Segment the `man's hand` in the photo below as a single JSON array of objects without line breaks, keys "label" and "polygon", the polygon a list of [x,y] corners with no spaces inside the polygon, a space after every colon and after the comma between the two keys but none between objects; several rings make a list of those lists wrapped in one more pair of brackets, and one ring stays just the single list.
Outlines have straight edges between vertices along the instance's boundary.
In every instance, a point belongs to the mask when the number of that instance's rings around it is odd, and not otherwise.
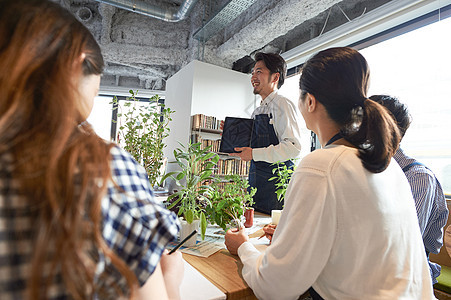
[{"label": "man's hand", "polygon": [[249,238],[245,233],[244,227],[240,227],[239,231],[237,228],[230,229],[226,232],[225,239],[225,244],[230,253],[234,255],[237,255],[237,251],[240,246],[245,242],[249,240]]},{"label": "man's hand", "polygon": [[228,155],[232,156],[236,156],[241,158],[241,160],[245,161],[249,161],[253,159],[252,150],[252,148],[248,147],[238,147],[234,148],[235,151],[239,151],[239,153],[231,153]]}]

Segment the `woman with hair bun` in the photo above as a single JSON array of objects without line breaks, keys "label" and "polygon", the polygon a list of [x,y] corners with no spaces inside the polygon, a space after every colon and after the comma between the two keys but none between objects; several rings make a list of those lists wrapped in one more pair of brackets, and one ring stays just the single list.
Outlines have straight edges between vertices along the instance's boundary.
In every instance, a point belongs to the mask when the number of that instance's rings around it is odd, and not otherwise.
[{"label": "woman with hair bun", "polygon": [[86,119],[90,113],[97,93],[104,64],[99,46],[90,32],[68,11],[48,0],[0,0],[0,262],[0,296],[1,300],[14,299],[179,299],[179,286],[183,276],[183,263],[180,251],[168,256],[164,247],[176,238],[179,226],[175,215],[156,203],[145,170],[127,152],[97,136]]},{"label": "woman with hair bun", "polygon": [[392,158],[399,145],[400,137],[396,123],[382,106],[367,98],[369,79],[369,69],[363,56],[354,49],[342,47],[328,49],[317,53],[305,63],[300,80],[300,97],[298,105],[308,128],[316,133],[323,148],[315,151],[305,157],[294,172],[285,196],[285,206],[271,243],[264,253],[260,253],[249,241],[243,230],[229,230],[226,235],[226,245],[230,252],[239,255],[244,265],[242,275],[259,299],[296,299],[308,290],[313,299],[434,299],[430,276],[410,187],[402,171]]}]

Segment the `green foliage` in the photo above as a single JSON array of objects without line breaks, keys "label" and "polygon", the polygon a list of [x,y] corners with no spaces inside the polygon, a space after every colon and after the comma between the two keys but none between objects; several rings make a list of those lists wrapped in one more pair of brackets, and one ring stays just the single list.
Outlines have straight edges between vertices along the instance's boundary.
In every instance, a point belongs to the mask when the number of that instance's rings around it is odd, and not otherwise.
[{"label": "green foliage", "polygon": [[267,181],[271,181],[276,180],[275,185],[276,189],[276,193],[278,201],[282,202],[285,198],[285,195],[291,176],[294,171],[294,169],[292,169],[288,168],[285,164],[278,162],[272,165],[276,165],[276,166],[272,171],[272,173],[276,175]]},{"label": "green foliage", "polygon": [[227,226],[236,220],[240,220],[247,208],[253,205],[253,197],[256,192],[256,188],[251,188],[249,193],[248,190],[249,185],[247,180],[237,175],[228,175],[223,178],[225,179],[215,181],[212,185],[214,189],[211,196],[209,205],[206,208],[207,214],[211,223],[215,223],[225,230],[226,230]]},{"label": "green foliage", "polygon": [[212,186],[207,183],[215,178],[211,176],[219,159],[218,155],[209,151],[211,146],[201,150],[201,143],[190,144],[186,147],[179,143],[181,147],[174,150],[174,155],[175,161],[170,163],[177,163],[181,169],[179,172],[171,172],[165,175],[162,180],[170,177],[174,179],[176,183],[181,189],[168,197],[168,209],[178,206],[178,215],[183,216],[188,223],[192,223],[195,219],[200,219],[201,236],[204,240],[207,224],[205,213],[205,209],[209,204],[209,197],[212,191]]},{"label": "green foliage", "polygon": [[[156,95],[149,99],[149,105],[140,105],[139,100],[136,98],[137,92],[130,90],[131,95],[123,105],[125,109],[119,105],[119,102],[115,95],[112,102],[117,105],[118,110],[118,118],[124,118],[124,124],[119,124],[118,139],[118,143],[136,159],[139,163],[143,165],[148,175],[151,186],[162,185],[158,180],[161,176],[161,170],[163,163],[163,150],[166,146],[163,141],[169,134],[168,122],[172,121],[171,115],[174,111],[159,102],[159,96]],[[125,110],[125,112],[120,111]]]}]

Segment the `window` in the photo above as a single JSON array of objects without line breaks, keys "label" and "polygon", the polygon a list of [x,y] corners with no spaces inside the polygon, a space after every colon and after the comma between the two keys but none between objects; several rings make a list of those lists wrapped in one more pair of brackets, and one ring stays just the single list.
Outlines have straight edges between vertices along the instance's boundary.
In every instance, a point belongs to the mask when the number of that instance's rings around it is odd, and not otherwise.
[{"label": "window", "polygon": [[[291,76],[285,79],[284,85],[280,89],[280,93],[292,101],[293,101],[297,108],[298,105],[299,95],[299,84],[300,74],[296,74],[298,75]],[[304,121],[299,111],[300,122],[299,126],[301,135],[301,152],[300,156],[301,158],[307,155],[311,150],[311,144],[310,140],[311,136],[311,131],[307,129]]]},{"label": "window", "polygon": [[87,120],[93,127],[96,133],[102,138],[109,141],[111,138],[112,111],[112,104],[110,104],[113,98],[112,96],[108,97],[109,96],[97,96],[94,100],[93,108],[90,115]]},{"label": "window", "polygon": [[401,143],[401,147],[405,150],[407,155],[414,157],[425,164],[434,172],[441,183],[445,193],[451,196],[451,103],[449,87],[451,87],[451,60],[449,56],[451,52],[451,41],[448,37],[451,30],[451,17],[379,43],[360,50],[368,62],[371,72],[370,90],[368,96],[375,94],[385,94],[398,97],[401,102],[405,103],[408,107],[413,119],[412,123]]},{"label": "window", "polygon": [[[149,127],[152,123],[153,118],[152,114],[157,111],[160,112],[161,110],[155,101],[149,103],[149,99],[145,100],[136,98],[140,101],[124,100],[120,100],[118,104],[117,114],[115,114],[117,122],[116,131],[114,137],[119,146],[125,148],[126,143],[123,140],[127,133],[128,129],[132,128],[134,133],[141,137],[144,133],[149,132]],[[116,133],[122,126],[123,128],[120,134]],[[150,118],[146,118],[145,116],[150,116]]]},{"label": "window", "polygon": [[[118,120],[117,113],[113,110],[113,106],[112,101],[114,96],[109,96],[104,95],[95,97],[93,108],[90,115],[87,120],[93,127],[94,131],[102,138],[108,141],[112,140],[116,141],[117,135],[117,128],[122,124],[126,122],[124,114],[125,115],[130,108],[124,105],[125,102],[131,102],[127,100],[126,101],[126,97],[120,96],[117,97],[119,101],[120,105],[120,109],[119,113],[123,113],[123,117]],[[149,99],[141,98],[137,98],[140,102],[135,103],[135,105],[140,106],[147,106],[156,107],[155,104],[150,104]],[[160,99],[158,103],[164,103],[164,99]]]},{"label": "window", "polygon": [[[451,51],[451,41],[448,37],[451,29],[451,5],[441,7],[421,16],[387,30],[374,34],[371,26],[367,25],[369,34],[362,40],[354,42],[354,36],[358,36],[363,31],[358,28],[359,22],[355,22],[356,28],[349,27],[349,40],[352,44],[348,46],[358,49],[367,59],[371,72],[371,80],[368,96],[375,94],[385,94],[397,97],[408,106],[413,119],[412,123],[401,143],[401,147],[411,156],[426,164],[437,176],[447,197],[451,198],[451,103],[448,90],[451,85],[451,60],[448,55]],[[310,57],[311,50],[305,45],[297,49],[288,51],[286,55],[287,61],[297,61],[301,63]],[[326,39],[311,42],[311,48],[319,45],[340,46],[339,41],[345,37],[339,36],[343,30],[338,30],[335,35],[331,34],[329,44]],[[288,74],[296,74],[302,65],[289,68]],[[299,75],[287,79],[298,81]],[[292,89],[298,90],[297,83]],[[304,131],[304,136],[310,136],[309,134]],[[387,18],[388,24],[392,19]]]}]

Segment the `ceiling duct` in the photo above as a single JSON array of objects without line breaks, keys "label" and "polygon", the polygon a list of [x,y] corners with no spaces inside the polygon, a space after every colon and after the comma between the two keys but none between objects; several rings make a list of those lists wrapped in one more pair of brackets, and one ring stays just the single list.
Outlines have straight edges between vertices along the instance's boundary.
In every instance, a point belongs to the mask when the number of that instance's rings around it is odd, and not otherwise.
[{"label": "ceiling duct", "polygon": [[253,4],[257,0],[231,0],[221,9],[208,21],[199,30],[194,33],[193,37],[200,41],[206,41],[212,36],[216,34],[230,23],[235,19],[243,12]]},{"label": "ceiling duct", "polygon": [[165,21],[170,22],[177,22],[182,20],[186,18],[193,8],[197,1],[198,0],[187,0],[182,3],[177,12],[173,9],[169,8],[164,8],[153,5],[140,0],[96,0],[96,1],[134,12]]}]

